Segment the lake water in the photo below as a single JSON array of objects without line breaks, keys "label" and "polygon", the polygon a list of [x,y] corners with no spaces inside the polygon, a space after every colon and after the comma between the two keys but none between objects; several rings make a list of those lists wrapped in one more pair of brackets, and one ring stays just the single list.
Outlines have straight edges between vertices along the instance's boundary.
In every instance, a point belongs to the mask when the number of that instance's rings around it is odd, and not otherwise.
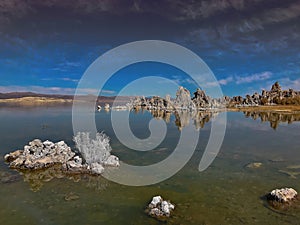
[{"label": "lake water", "polygon": [[[95,119],[98,131],[104,131],[111,139],[113,154],[117,155],[122,161],[136,165],[148,165],[165,159],[176,146],[181,130],[189,123],[195,127],[195,132],[200,129],[199,142],[191,159],[184,168],[172,177],[162,182],[147,186],[136,187],[121,185],[107,180],[101,177],[83,175],[66,177],[59,173],[55,168],[46,170],[21,174],[8,168],[3,160],[3,156],[10,151],[20,149],[34,138],[55,141],[63,140],[74,149],[71,107],[66,107],[0,108],[0,197],[0,224],[10,225],[26,224],[164,224],[148,216],[144,211],[146,206],[154,195],[160,195],[165,199],[170,199],[176,206],[175,211],[166,223],[173,224],[300,224],[300,210],[297,206],[281,211],[270,209],[262,197],[270,190],[283,187],[293,187],[300,192],[300,151],[299,114],[251,113],[231,112],[227,113],[227,124],[225,138],[218,155],[209,168],[202,172],[198,172],[198,166],[209,137],[211,125],[211,117],[219,116],[210,114],[192,115],[193,119],[188,115],[180,115],[185,119],[179,122],[175,115],[144,111],[140,112],[130,112],[130,123],[132,131],[138,138],[145,138],[149,135],[148,124],[153,116],[167,121],[167,134],[164,140],[156,149],[146,152],[139,152],[131,150],[121,144],[115,136],[110,120],[110,112],[96,112]],[[262,166],[258,168],[249,168],[245,165],[254,162],[261,162]],[[117,112],[121,118],[126,112]]]}]

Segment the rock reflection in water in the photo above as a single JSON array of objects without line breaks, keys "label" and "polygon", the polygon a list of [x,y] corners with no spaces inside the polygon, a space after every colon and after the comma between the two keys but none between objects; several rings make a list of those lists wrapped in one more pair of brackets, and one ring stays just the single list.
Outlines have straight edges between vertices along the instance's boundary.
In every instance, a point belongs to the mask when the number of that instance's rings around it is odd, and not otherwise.
[{"label": "rock reflection in water", "polygon": [[155,118],[158,119],[163,119],[166,123],[170,123],[171,119],[171,117],[172,113],[168,111],[160,110],[150,110],[151,115]]},{"label": "rock reflection in water", "polygon": [[[172,114],[175,116],[175,124],[180,131],[184,127],[188,126],[192,120],[197,131],[201,128],[213,118],[217,116],[220,112],[212,111],[200,111],[179,110],[172,112],[165,110],[149,110],[153,117],[159,119],[163,119],[166,123],[170,123]],[[300,121],[300,113],[282,112],[255,111],[244,111],[245,118],[251,118],[255,120],[259,119],[263,122],[270,122],[270,127],[276,130],[280,123],[286,123],[291,124],[291,123]],[[141,111],[136,111],[137,113]]]},{"label": "rock reflection in water", "polygon": [[245,111],[244,114],[246,118],[249,118],[250,117],[255,120],[259,118],[263,122],[270,122],[270,127],[274,129],[274,130],[277,129],[278,125],[281,123],[286,123],[290,124],[297,121],[300,121],[300,113],[296,113],[280,112],[269,112],[249,111]]},{"label": "rock reflection in water", "polygon": [[170,123],[171,119],[171,115],[174,114],[175,118],[175,124],[178,128],[180,131],[184,127],[188,126],[190,124],[191,120],[193,120],[196,130],[200,130],[199,129],[204,127],[205,124],[209,122],[212,117],[216,117],[218,114],[218,112],[207,112],[209,111],[203,112],[196,111],[182,110],[178,110],[173,112],[173,113],[168,111],[162,110],[150,110],[150,112],[154,118],[161,119],[162,119],[167,122],[165,123]]},{"label": "rock reflection in water", "polygon": [[108,182],[103,178],[100,176],[95,176],[87,174],[67,174],[62,171],[60,167],[61,166],[54,166],[45,169],[41,169],[32,171],[22,170],[24,171],[19,171],[21,175],[23,175],[24,182],[25,182],[29,183],[30,187],[31,190],[35,192],[39,191],[43,186],[45,183],[49,182],[54,179],[68,179],[73,181],[74,182],[79,182],[81,181],[85,183],[86,187],[91,188],[95,190],[104,190],[108,186]]}]

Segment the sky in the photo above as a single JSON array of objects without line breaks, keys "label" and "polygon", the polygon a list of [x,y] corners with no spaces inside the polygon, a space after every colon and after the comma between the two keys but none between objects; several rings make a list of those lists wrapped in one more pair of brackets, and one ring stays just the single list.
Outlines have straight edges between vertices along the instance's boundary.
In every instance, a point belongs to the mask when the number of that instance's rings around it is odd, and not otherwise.
[{"label": "sky", "polygon": [[[196,53],[210,68],[218,81],[205,84],[212,86],[220,85],[224,94],[230,96],[250,94],[263,89],[269,89],[274,82],[278,81],[284,89],[293,88],[300,91],[300,0],[159,0],[49,0],[0,0],[0,92],[27,91],[55,94],[74,94],[82,75],[95,60],[107,51],[126,43],[144,40],[161,40],[176,43]],[[124,95],[164,95],[168,93],[174,96],[178,84],[186,87],[192,92],[198,87],[188,74],[172,66],[159,63],[144,62],[126,67],[114,74],[101,91],[101,95],[113,96],[119,94],[121,90]],[[146,76],[158,77],[157,81],[153,79],[131,85],[135,80]],[[94,94],[95,90],[87,88],[81,93]],[[168,79],[168,85],[163,79]],[[126,91],[128,85],[132,87]]]}]

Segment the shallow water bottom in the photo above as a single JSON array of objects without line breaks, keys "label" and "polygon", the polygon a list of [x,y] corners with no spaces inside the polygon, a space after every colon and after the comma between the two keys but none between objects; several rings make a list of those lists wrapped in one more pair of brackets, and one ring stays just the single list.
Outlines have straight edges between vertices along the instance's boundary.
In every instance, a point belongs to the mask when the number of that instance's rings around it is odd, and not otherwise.
[{"label": "shallow water bottom", "polygon": [[[160,183],[147,186],[135,187],[116,184],[101,177],[89,176],[78,176],[66,177],[50,170],[31,173],[20,174],[9,169],[2,159],[4,154],[21,147],[33,138],[49,139],[54,141],[65,140],[71,145],[72,133],[70,109],[47,109],[34,112],[5,110],[1,109],[0,114],[2,144],[0,166],[0,224],[10,225],[27,224],[84,224],[88,225],[99,224],[203,224],[209,225],[230,224],[300,224],[300,210],[297,204],[281,211],[272,209],[262,197],[272,189],[284,187],[292,187],[299,191],[300,187],[299,179],[300,175],[300,152],[299,123],[288,124],[280,124],[275,131],[266,123],[245,118],[241,113],[232,113],[228,114],[227,130],[223,144],[216,158],[210,166],[203,172],[198,172],[198,166],[207,142],[209,124],[201,130],[199,144],[193,156],[186,166],[172,177]],[[172,150],[179,131],[172,123],[172,117],[168,127],[168,137],[155,151],[143,154],[129,151],[117,141],[109,124],[107,124],[109,114],[101,113],[95,117],[99,119],[98,130],[104,130],[111,138],[113,153],[128,163],[139,164],[150,164],[167,157]],[[163,222],[150,217],[143,211],[154,195],[159,195],[175,204],[176,208],[172,215],[167,221]],[[146,113],[142,115],[135,115],[132,124],[133,131],[142,135],[141,131],[145,126],[144,121],[148,121],[152,116]],[[254,162],[261,162],[262,166],[258,168],[249,168],[245,165]],[[12,124],[18,124],[18,129],[10,125]]]},{"label": "shallow water bottom", "polygon": [[285,174],[278,173],[276,163],[263,164],[261,168],[252,169],[244,167],[240,160],[231,160],[219,158],[215,162],[212,167],[201,173],[196,170],[196,166],[188,165],[172,178],[158,184],[141,187],[133,187],[116,184],[101,177],[85,176],[69,177],[48,179],[44,177],[38,189],[35,189],[37,180],[23,181],[21,174],[18,181],[2,183],[0,190],[1,197],[0,224],[159,224],[163,223],[147,216],[144,211],[146,206],[154,195],[158,194],[175,203],[176,208],[171,217],[167,220],[166,224],[298,224],[300,220],[300,208],[292,207],[285,211],[278,211],[271,209],[262,197],[273,188],[284,185],[299,188],[298,180],[291,178]]}]

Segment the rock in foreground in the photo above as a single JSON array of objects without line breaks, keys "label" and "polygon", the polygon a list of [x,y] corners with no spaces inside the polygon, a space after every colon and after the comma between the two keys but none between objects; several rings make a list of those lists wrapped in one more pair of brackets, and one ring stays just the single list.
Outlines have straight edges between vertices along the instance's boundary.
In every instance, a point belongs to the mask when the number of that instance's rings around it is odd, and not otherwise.
[{"label": "rock in foreground", "polygon": [[67,144],[63,141],[58,142],[54,143],[48,140],[43,142],[38,139],[29,142],[29,145],[25,145],[23,150],[18,150],[14,152],[5,155],[5,160],[10,163],[10,168],[23,169],[36,169],[45,168],[57,164],[67,165],[67,162],[72,161],[75,154]]},{"label": "rock in foreground", "polygon": [[79,156],[75,156],[75,154],[67,144],[63,141],[58,142],[54,143],[48,140],[43,142],[38,139],[29,142],[29,145],[25,145],[23,150],[19,150],[5,155],[4,159],[8,162],[11,168],[24,170],[25,169],[41,169],[50,167],[57,164],[61,165],[61,169],[66,172],[77,173],[84,173],[101,174],[104,170],[104,166],[119,166],[119,161],[118,157],[109,154],[108,160],[101,163],[93,163],[96,165],[91,165],[82,162],[84,161]]},{"label": "rock in foreground", "polygon": [[147,214],[151,216],[158,219],[162,219],[170,216],[171,212],[172,211],[176,208],[175,207],[170,201],[166,201],[160,196],[156,196],[152,198],[152,200],[148,206],[146,210]]},{"label": "rock in foreground", "polygon": [[297,195],[297,191],[296,191],[292,188],[283,188],[281,189],[277,189],[273,190],[267,195],[267,199],[270,201],[274,201],[282,203],[286,203],[291,201],[295,199],[296,199]]}]

